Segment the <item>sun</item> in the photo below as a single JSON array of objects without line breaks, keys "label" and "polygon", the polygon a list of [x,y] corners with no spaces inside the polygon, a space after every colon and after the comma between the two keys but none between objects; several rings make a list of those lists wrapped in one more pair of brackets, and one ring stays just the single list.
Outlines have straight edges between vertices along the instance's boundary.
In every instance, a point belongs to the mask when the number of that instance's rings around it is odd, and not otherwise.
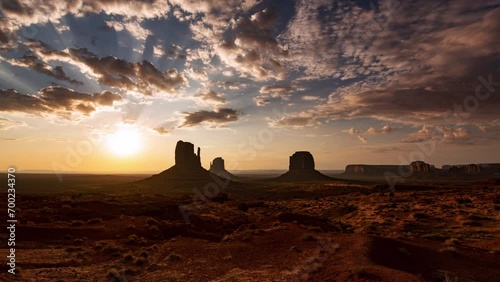
[{"label": "sun", "polygon": [[115,155],[122,156],[129,156],[133,155],[137,153],[141,147],[141,136],[139,132],[135,128],[127,126],[123,126],[118,128],[118,130],[113,133],[109,134],[106,138],[106,143],[109,151]]}]

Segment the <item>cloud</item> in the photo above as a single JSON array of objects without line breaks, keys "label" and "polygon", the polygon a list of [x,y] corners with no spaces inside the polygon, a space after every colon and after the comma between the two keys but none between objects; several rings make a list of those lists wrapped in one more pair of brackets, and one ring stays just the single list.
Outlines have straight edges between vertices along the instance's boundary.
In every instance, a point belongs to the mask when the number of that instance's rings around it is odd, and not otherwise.
[{"label": "cloud", "polygon": [[66,76],[60,65],[53,68],[46,62],[57,61],[61,61],[74,65],[80,69],[83,73],[87,73],[97,78],[99,83],[113,87],[137,92],[146,95],[154,95],[158,93],[165,93],[174,94],[180,89],[187,84],[186,78],[175,69],[170,69],[165,71],[161,71],[154,66],[151,62],[145,60],[140,62],[131,62],[112,56],[99,57],[86,48],[75,49],[75,48],[58,51],[53,49],[42,41],[36,40],[29,40],[25,44],[32,52],[19,59],[12,59],[8,62],[19,66],[30,67],[39,72],[59,79],[68,81],[74,84],[78,84],[82,83]]},{"label": "cloud", "polygon": [[132,36],[136,39],[141,40],[145,40],[148,36],[152,35],[152,32],[143,28],[138,21],[134,20],[130,20],[128,21],[122,21],[124,22],[116,21],[105,21],[106,26],[112,28],[116,31],[127,31]]},{"label": "cloud", "polygon": [[244,76],[258,80],[279,79],[285,77],[285,70],[280,60],[288,54],[286,48],[278,42],[276,28],[278,17],[276,8],[270,4],[260,3],[258,11],[249,14],[248,10],[257,2],[252,0],[243,2],[234,0],[222,1],[189,1],[173,0],[171,4],[176,4],[184,11],[198,15],[198,20],[191,22],[190,27],[195,39],[204,43],[200,49],[209,49],[220,58],[221,62],[239,72]]},{"label": "cloud", "polygon": [[21,94],[12,89],[6,90],[0,90],[0,111],[7,112],[18,112],[42,116],[48,114],[55,115],[67,119],[74,119],[76,114],[80,114],[87,116],[96,111],[100,107],[106,107],[113,106],[115,102],[123,101],[120,95],[107,91],[92,94],[76,92],[68,88],[57,86],[58,87],[50,86],[40,90],[37,95],[31,95]]},{"label": "cloud", "polygon": [[422,142],[430,140],[433,136],[433,129],[427,126],[423,126],[420,130],[411,134],[406,138],[400,141],[407,143],[415,143]]},{"label": "cloud", "polygon": [[128,90],[132,90],[147,95],[153,95],[157,92],[161,91],[173,94],[182,86],[186,83],[186,79],[182,74],[178,73],[176,69],[171,69],[164,72],[160,71],[151,63],[147,61],[137,62],[129,62],[112,56],[98,57],[87,49],[69,49],[69,55],[76,61],[82,63],[92,71],[94,75],[98,77],[98,81],[103,84],[114,87]]},{"label": "cloud", "polygon": [[[353,45],[354,49],[360,51],[364,45],[368,49],[360,54],[358,66],[374,66],[373,61],[377,61],[383,69],[390,70],[391,75],[384,71],[375,71],[367,77],[359,89],[353,89],[347,94],[337,91],[331,94],[330,105],[332,109],[328,114],[346,117],[370,117],[389,120],[403,120],[408,123],[419,124],[433,122],[442,123],[444,114],[454,109],[454,104],[464,104],[470,95],[474,96],[476,88],[481,85],[484,92],[487,87],[476,78],[480,76],[489,81],[488,76],[493,75],[491,81],[499,83],[500,73],[496,70],[500,61],[493,47],[500,44],[499,28],[500,24],[500,8],[491,8],[492,1],[471,4],[460,1],[448,2],[441,6],[426,6],[423,0],[402,9],[401,13],[393,14],[390,22],[368,43]],[[493,108],[498,108],[500,101],[498,95],[491,95],[484,104],[480,99],[480,106],[471,116],[471,122],[488,119],[495,120]],[[418,25],[410,24],[416,20],[420,21]],[[438,16],[441,20],[435,21]]]},{"label": "cloud", "polygon": [[269,126],[274,127],[280,127],[301,128],[311,126],[317,126],[322,123],[313,115],[306,112],[302,112],[295,115],[287,115],[281,118],[277,119],[267,119]]},{"label": "cloud", "polygon": [[206,102],[214,104],[223,104],[227,103],[227,100],[224,98],[218,93],[212,90],[205,90],[194,95],[194,97],[197,97]]},{"label": "cloud", "polygon": [[152,129],[152,130],[156,132],[157,134],[161,135],[165,135],[170,133],[169,131],[162,126],[159,126]]},{"label": "cloud", "polygon": [[18,127],[25,127],[28,125],[24,122],[16,121],[11,120],[6,118],[0,117],[0,130],[7,130]]},{"label": "cloud", "polygon": [[254,98],[255,103],[256,101],[257,106],[263,106],[269,104],[272,98],[273,99],[288,100],[290,96],[289,92],[292,90],[292,87],[287,85],[281,86],[283,85],[274,85],[272,86],[264,86],[260,88],[259,93],[260,94],[255,97]]},{"label": "cloud", "polygon": [[358,140],[362,143],[365,144],[369,143],[368,142],[367,139],[359,135],[357,135]]},{"label": "cloud", "polygon": [[416,132],[412,133],[406,138],[400,141],[407,143],[416,143],[432,141],[437,143],[456,144],[473,144],[479,142],[481,138],[479,138],[470,133],[468,130],[462,127],[442,126],[431,127],[427,126],[423,126],[421,129]]},{"label": "cloud", "polygon": [[313,96],[305,95],[307,96],[302,96],[302,100],[307,101],[316,101],[321,99],[321,97],[317,96]]},{"label": "cloud", "polygon": [[203,110],[194,112],[183,112],[184,116],[184,122],[180,127],[190,127],[195,126],[202,123],[221,124],[239,120],[240,113],[233,109],[227,108],[217,108],[216,110],[210,111]]},{"label": "cloud", "polygon": [[66,81],[72,84],[79,85],[83,85],[83,82],[68,77],[64,71],[61,66],[57,66],[53,67],[47,64],[38,58],[34,53],[28,52],[22,58],[16,59],[11,59],[7,61],[12,65],[22,67],[33,69],[35,71],[46,75],[62,81]]},{"label": "cloud", "polygon": [[351,128],[347,130],[343,130],[343,132],[345,132],[351,135],[360,134],[368,134],[373,135],[383,133],[388,133],[393,131],[393,129],[390,125],[386,125],[379,129],[378,129],[371,127],[366,130],[357,130],[352,127]]},{"label": "cloud", "polygon": [[23,26],[40,23],[45,23],[51,21],[56,22],[62,17],[69,13],[76,15],[87,12],[99,13],[103,12],[109,14],[121,15],[127,18],[152,18],[164,16],[170,10],[166,0],[142,0],[138,1],[118,0],[108,1],[110,0],[71,0],[67,1],[57,0],[42,0],[38,1],[24,0],[10,0],[8,1],[2,1],[0,7],[3,14],[8,20],[15,22],[16,25]]}]

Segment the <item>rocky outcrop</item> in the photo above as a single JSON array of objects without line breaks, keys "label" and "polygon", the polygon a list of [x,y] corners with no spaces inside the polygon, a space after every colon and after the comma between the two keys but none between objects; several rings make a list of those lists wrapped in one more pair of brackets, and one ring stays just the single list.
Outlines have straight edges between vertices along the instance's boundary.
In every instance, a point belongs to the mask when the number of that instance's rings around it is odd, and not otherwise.
[{"label": "rocky outcrop", "polygon": [[180,170],[187,171],[201,167],[200,154],[200,149],[198,146],[197,155],[194,154],[194,144],[180,140],[177,143],[175,150],[175,166],[179,167]]},{"label": "rocky outcrop", "polygon": [[225,171],[225,166],[224,159],[220,158],[222,157],[217,157],[211,162],[209,171],[213,173],[217,173],[221,171]]},{"label": "rocky outcrop", "polygon": [[225,163],[223,158],[219,157],[217,157],[211,162],[209,171],[214,174],[222,178],[232,180],[239,178],[229,172],[225,169]]},{"label": "rocky outcrop", "polygon": [[199,146],[195,155],[194,150],[194,145],[189,142],[185,142],[181,140],[177,142],[175,150],[175,165],[164,171],[145,180],[147,183],[155,185],[161,185],[167,181],[199,181],[208,182],[213,181],[215,176],[201,166],[201,160],[200,155],[201,151]]},{"label": "rocky outcrop", "polygon": [[410,171],[412,174],[419,173],[427,173],[431,172],[431,165],[422,161],[415,161],[410,164]]},{"label": "rocky outcrop", "polygon": [[455,174],[478,174],[482,173],[482,171],[481,166],[480,166],[476,164],[469,164],[467,165],[447,165],[443,166],[443,170],[447,171],[448,173]]},{"label": "rocky outcrop", "polygon": [[349,174],[361,176],[384,176],[385,173],[400,174],[400,172],[405,172],[409,171],[409,166],[387,165],[375,165],[355,164],[351,164],[346,166],[344,174]]},{"label": "rocky outcrop", "polygon": [[295,152],[291,157],[290,155],[289,164],[289,170],[314,170],[315,166],[314,159],[311,153],[306,151],[298,151],[300,152]]},{"label": "rocky outcrop", "polygon": [[330,181],[335,179],[327,176],[314,169],[315,167],[314,159],[311,153],[306,151],[298,151],[289,157],[289,171],[275,179],[279,181],[293,182],[308,181],[323,181],[328,180]]}]

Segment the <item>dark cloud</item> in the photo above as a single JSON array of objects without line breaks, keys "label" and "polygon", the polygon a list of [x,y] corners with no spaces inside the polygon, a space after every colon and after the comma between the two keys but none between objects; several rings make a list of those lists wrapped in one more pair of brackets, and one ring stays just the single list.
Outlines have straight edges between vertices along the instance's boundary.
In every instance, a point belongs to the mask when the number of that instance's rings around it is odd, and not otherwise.
[{"label": "dark cloud", "polygon": [[152,95],[158,91],[173,93],[181,87],[186,81],[183,75],[178,73],[176,69],[171,69],[164,72],[157,69],[154,65],[147,61],[137,62],[132,63],[112,56],[102,57],[98,57],[87,49],[70,49],[69,53],[73,59],[84,64],[92,70],[95,74],[99,76],[99,82],[110,86],[129,90],[133,90],[148,95]]},{"label": "dark cloud", "polygon": [[28,52],[21,58],[8,60],[13,65],[23,67],[30,68],[38,72],[54,78],[62,81],[66,81],[73,84],[78,85],[83,85],[83,82],[68,77],[62,68],[62,66],[57,66],[53,67],[40,60],[37,56],[30,52]]},{"label": "dark cloud", "polygon": [[180,127],[188,127],[195,126],[204,122],[216,124],[221,124],[238,120],[240,113],[233,109],[227,108],[218,108],[213,111],[209,111],[203,110],[195,112],[183,112],[184,116],[184,122]]},{"label": "dark cloud", "polygon": [[21,112],[35,115],[54,114],[67,119],[72,119],[75,113],[79,113],[85,115],[89,115],[99,107],[108,106],[112,106],[115,102],[123,100],[120,95],[107,91],[92,94],[76,92],[70,89],[62,87],[55,87],[52,86],[41,89],[38,93],[40,95],[29,95],[21,94],[16,91],[11,89],[7,90],[0,90],[0,111],[7,112]]},{"label": "dark cloud", "polygon": [[206,102],[218,104],[223,104],[227,103],[227,100],[224,98],[218,93],[212,90],[205,90],[205,91],[195,94],[194,96],[199,98]]}]

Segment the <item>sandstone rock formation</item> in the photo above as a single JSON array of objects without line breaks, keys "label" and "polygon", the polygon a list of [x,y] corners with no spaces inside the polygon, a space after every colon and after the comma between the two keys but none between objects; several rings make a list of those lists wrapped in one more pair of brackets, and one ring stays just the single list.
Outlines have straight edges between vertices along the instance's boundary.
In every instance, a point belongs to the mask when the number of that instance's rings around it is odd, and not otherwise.
[{"label": "sandstone rock formation", "polygon": [[427,173],[431,172],[431,165],[422,161],[415,161],[410,164],[410,171],[412,174],[419,173]]},{"label": "sandstone rock formation", "polygon": [[351,174],[371,176],[384,176],[385,173],[400,174],[400,172],[409,172],[409,166],[387,165],[375,165],[355,164],[351,164],[346,166],[344,174]]},{"label": "sandstone rock formation", "polygon": [[171,180],[187,182],[188,181],[198,181],[209,182],[214,181],[215,176],[201,166],[200,152],[200,148],[197,149],[197,154],[194,153],[194,146],[191,142],[178,141],[175,150],[175,165],[164,171],[145,180],[147,183],[155,185],[161,185],[167,181],[173,181]]},{"label": "sandstone rock formation", "polygon": [[225,166],[224,159],[220,158],[222,157],[217,157],[211,162],[209,171],[215,173],[226,170],[225,169]]},{"label": "sandstone rock formation", "polygon": [[474,164],[470,164],[466,165],[447,165],[443,166],[443,169],[452,174],[478,174],[482,173],[482,170],[480,165]]},{"label": "sandstone rock formation", "polygon": [[211,162],[209,171],[214,174],[222,178],[234,180],[238,178],[238,177],[232,174],[225,169],[225,163],[223,158],[219,157],[217,157]]},{"label": "sandstone rock formation", "polygon": [[200,153],[200,149],[198,146],[197,155],[194,154],[194,145],[189,142],[185,142],[180,140],[177,143],[175,150],[175,164],[180,170],[188,172],[191,170],[201,168]]},{"label": "sandstone rock formation", "polygon": [[327,176],[314,169],[315,167],[314,159],[311,153],[306,151],[298,151],[293,154],[289,159],[289,171],[275,179],[281,181],[288,181],[292,182],[301,181],[314,181],[335,180],[335,179]]},{"label": "sandstone rock formation", "polygon": [[289,164],[289,170],[301,170],[299,169],[313,170],[315,169],[315,165],[313,157],[311,153],[306,151],[298,151],[300,152],[295,152],[291,157],[290,155]]}]

